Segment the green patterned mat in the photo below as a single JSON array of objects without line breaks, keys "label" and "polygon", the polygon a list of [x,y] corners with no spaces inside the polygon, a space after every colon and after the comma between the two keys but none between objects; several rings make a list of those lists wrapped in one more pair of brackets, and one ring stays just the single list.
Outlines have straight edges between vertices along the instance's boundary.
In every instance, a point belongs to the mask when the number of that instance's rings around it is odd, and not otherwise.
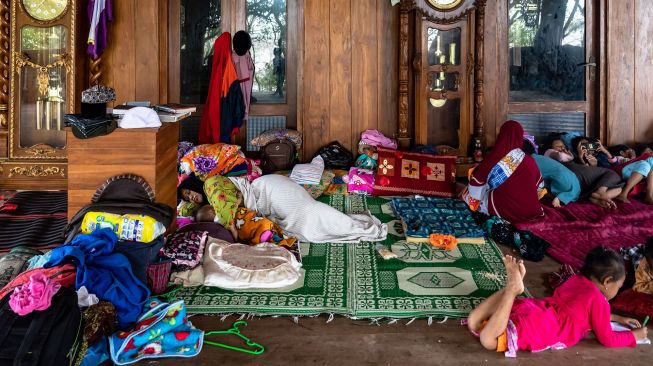
[{"label": "green patterned mat", "polygon": [[408,243],[402,237],[401,223],[393,216],[388,199],[379,197],[351,196],[323,196],[320,200],[344,212],[353,213],[368,210],[389,226],[389,237],[382,243],[398,255],[399,259],[383,260],[375,250],[376,243],[364,242],[357,244],[327,244],[301,243],[301,249],[303,262],[302,277],[295,285],[279,289],[243,290],[231,291],[213,287],[183,288],[176,295],[186,300],[189,313],[218,314],[236,313],[263,315],[309,316],[323,314],[338,314],[354,318],[464,317],[485,298],[502,287],[505,280],[505,272],[499,249],[490,240],[484,244],[460,244],[457,249],[450,251],[438,250],[428,244]]}]

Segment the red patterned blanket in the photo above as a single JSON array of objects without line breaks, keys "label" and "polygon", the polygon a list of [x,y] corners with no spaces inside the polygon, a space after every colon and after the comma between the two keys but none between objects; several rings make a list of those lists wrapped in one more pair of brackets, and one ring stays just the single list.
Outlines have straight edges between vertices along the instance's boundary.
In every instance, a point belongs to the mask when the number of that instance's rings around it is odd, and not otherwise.
[{"label": "red patterned blanket", "polygon": [[621,247],[629,247],[645,241],[648,237],[653,236],[653,207],[632,199],[630,204],[618,203],[617,210],[608,210],[589,203],[574,203],[559,209],[544,207],[546,218],[535,221],[515,225],[518,229],[529,231],[552,244],[547,253],[563,264],[568,264],[578,270],[582,265],[585,256],[594,246],[602,245],[617,250]]}]

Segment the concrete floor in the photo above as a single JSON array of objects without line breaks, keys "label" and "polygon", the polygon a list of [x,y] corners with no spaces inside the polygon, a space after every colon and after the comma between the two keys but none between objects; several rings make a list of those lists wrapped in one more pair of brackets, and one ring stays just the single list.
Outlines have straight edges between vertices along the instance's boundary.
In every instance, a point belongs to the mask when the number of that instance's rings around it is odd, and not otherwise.
[{"label": "concrete floor", "polygon": [[[430,327],[424,319],[414,321],[409,325],[404,321],[389,325],[370,325],[369,321],[357,321],[338,316],[327,325],[326,316],[315,318],[302,318],[297,325],[290,318],[266,318],[252,319],[242,332],[267,348],[262,355],[249,355],[221,348],[205,346],[199,356],[187,359],[175,358],[141,362],[141,364],[174,365],[336,365],[505,365],[587,365],[651,365],[653,361],[653,346],[639,346],[634,349],[611,349],[603,347],[595,339],[586,339],[570,349],[538,353],[520,352],[517,359],[507,359],[502,354],[486,351],[458,320],[452,318],[443,324],[433,323]],[[548,257],[539,263],[527,262],[526,286],[535,298],[548,295],[542,275],[556,270],[560,265]],[[193,316],[191,320],[199,329],[228,329],[236,318],[232,317],[220,323],[220,318],[208,316]],[[506,247],[500,246],[506,254],[512,251]],[[228,338],[220,338],[226,342]]]}]

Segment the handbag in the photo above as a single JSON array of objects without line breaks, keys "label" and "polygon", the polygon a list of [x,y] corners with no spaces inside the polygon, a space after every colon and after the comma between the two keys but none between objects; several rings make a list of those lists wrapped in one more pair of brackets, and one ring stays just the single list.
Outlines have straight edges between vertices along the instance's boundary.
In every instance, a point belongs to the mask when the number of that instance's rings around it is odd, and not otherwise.
[{"label": "handbag", "polygon": [[64,117],[66,126],[71,127],[74,136],[80,139],[85,139],[105,135],[111,133],[116,129],[117,125],[116,121],[104,115],[92,118],[86,118],[81,115],[71,114],[66,114]]},{"label": "handbag", "polygon": [[294,165],[296,156],[296,148],[294,143],[287,139],[280,139],[278,140],[267,144],[262,148],[261,165],[262,171],[266,174],[277,171],[290,169]]},{"label": "handbag", "polygon": [[324,160],[326,168],[331,168],[347,170],[352,166],[353,162],[353,154],[347,149],[338,142],[338,141],[334,141],[319,149],[315,156],[320,155]]}]

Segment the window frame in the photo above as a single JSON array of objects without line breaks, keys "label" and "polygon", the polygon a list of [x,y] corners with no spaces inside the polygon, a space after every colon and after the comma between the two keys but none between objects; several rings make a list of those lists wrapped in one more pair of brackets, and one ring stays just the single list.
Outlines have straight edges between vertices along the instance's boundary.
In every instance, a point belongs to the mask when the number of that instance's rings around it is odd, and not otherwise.
[{"label": "window frame", "polygon": [[[299,93],[298,80],[301,80],[302,70],[299,60],[303,42],[303,23],[299,20],[303,18],[303,1],[297,0],[286,0],[287,18],[286,61],[286,103],[251,103],[249,115],[254,116],[286,116],[286,127],[296,129],[298,125],[298,119]],[[168,0],[168,86],[168,102],[180,102],[180,49],[181,45],[180,12],[181,0]],[[247,16],[246,11],[247,0],[221,0],[221,22],[220,27],[222,32],[229,32],[233,35],[239,30],[246,29]],[[197,105],[197,115],[202,115],[204,104]],[[242,130],[237,139],[242,142],[245,135]]]}]

